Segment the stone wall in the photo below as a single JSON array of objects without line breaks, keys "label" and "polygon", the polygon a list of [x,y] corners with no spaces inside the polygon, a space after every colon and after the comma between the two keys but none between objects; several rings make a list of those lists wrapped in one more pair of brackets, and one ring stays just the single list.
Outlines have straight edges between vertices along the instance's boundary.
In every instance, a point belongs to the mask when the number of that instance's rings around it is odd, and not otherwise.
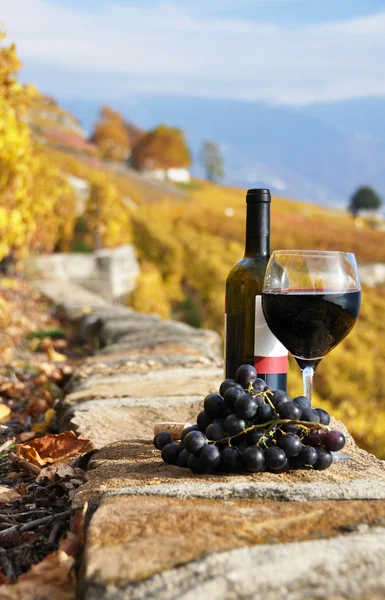
[{"label": "stone wall", "polygon": [[[358,448],[341,423],[332,423],[346,433],[349,461],[336,464],[326,471],[296,471],[283,474],[198,475],[179,467],[164,464],[152,444],[154,422],[160,421],[193,421],[207,393],[216,390],[222,378],[221,344],[218,334],[171,321],[163,321],[153,315],[140,315],[131,310],[101,302],[98,298],[61,290],[60,299],[69,316],[80,321],[80,327],[86,331],[91,319],[100,323],[99,333],[105,344],[104,349],[81,366],[70,383],[61,411],[61,425],[91,436],[98,450],[90,460],[87,483],[78,490],[74,506],[88,504],[88,522],[79,580],[79,598],[83,600],[238,600],[303,600],[318,599],[385,598],[385,463]],[[91,308],[91,313],[83,317],[82,302]],[[52,287],[46,291],[52,298],[59,293]]]},{"label": "stone wall", "polygon": [[30,261],[30,266],[39,272],[43,278],[65,282],[66,281],[77,284],[109,301],[117,301],[124,300],[135,287],[139,268],[134,246],[126,245],[115,249],[105,249],[90,253],[61,253],[35,256]]}]

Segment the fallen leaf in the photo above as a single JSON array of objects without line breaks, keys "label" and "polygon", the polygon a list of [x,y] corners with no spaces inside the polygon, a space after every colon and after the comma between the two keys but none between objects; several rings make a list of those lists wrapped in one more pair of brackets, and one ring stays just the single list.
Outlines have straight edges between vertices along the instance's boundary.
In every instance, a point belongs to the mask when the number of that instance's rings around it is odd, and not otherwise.
[{"label": "fallen leaf", "polygon": [[64,362],[67,360],[67,356],[59,353],[55,351],[55,349],[51,346],[47,348],[46,353],[49,360],[53,362]]},{"label": "fallen leaf", "polygon": [[58,550],[48,555],[39,563],[33,566],[29,572],[21,575],[16,583],[10,584],[2,585],[1,590],[1,600],[41,600],[75,600],[76,596],[76,582],[74,574],[74,567],[79,550],[81,547],[76,536],[70,532],[60,544]]},{"label": "fallen leaf", "polygon": [[10,398],[16,399],[20,398],[24,395],[27,390],[25,384],[19,381],[5,381],[0,384],[0,391]]},{"label": "fallen leaf", "polygon": [[39,483],[46,482],[47,480],[53,483],[54,482],[61,479],[63,480],[67,479],[76,478],[77,475],[75,471],[69,464],[65,463],[58,463],[55,465],[51,465],[46,467],[42,469],[36,480]]},{"label": "fallen leaf", "polygon": [[30,396],[26,409],[26,413],[36,418],[37,417],[42,414],[45,413],[49,406],[45,397],[40,393],[42,392],[38,392]]},{"label": "fallen leaf", "polygon": [[4,421],[9,417],[11,413],[11,409],[6,404],[2,403],[0,403],[0,423]]},{"label": "fallen leaf", "polygon": [[94,449],[92,441],[88,439],[77,438],[73,431],[67,431],[60,434],[50,434],[16,446],[18,456],[35,465],[41,466],[61,462],[65,462],[78,456],[81,456]]}]

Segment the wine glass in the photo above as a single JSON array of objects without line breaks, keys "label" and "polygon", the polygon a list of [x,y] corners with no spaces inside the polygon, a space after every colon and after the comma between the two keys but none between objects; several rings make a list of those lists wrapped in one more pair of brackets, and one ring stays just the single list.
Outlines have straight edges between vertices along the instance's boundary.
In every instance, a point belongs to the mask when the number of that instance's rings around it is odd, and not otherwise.
[{"label": "wine glass", "polygon": [[344,339],[352,329],[358,316],[361,300],[361,288],[357,264],[354,254],[334,251],[295,250],[276,250],[271,256],[266,271],[262,295],[262,307],[267,324],[276,337],[295,358],[303,374],[304,394],[311,402],[314,373],[322,358]]}]

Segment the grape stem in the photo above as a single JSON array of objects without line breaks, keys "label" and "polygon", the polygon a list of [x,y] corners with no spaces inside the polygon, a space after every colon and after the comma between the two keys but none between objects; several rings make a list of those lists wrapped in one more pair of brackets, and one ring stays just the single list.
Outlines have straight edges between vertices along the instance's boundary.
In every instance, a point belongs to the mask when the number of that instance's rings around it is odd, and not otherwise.
[{"label": "grape stem", "polygon": [[215,445],[219,443],[227,442],[231,446],[231,440],[243,434],[247,433],[256,429],[261,429],[263,428],[268,430],[267,432],[276,427],[280,425],[291,424],[295,425],[302,429],[306,430],[317,429],[317,430],[321,429],[326,431],[330,431],[330,427],[317,422],[312,422],[297,420],[275,418],[265,423],[253,425],[249,427],[243,429],[238,433],[219,440],[208,440],[208,443]]}]

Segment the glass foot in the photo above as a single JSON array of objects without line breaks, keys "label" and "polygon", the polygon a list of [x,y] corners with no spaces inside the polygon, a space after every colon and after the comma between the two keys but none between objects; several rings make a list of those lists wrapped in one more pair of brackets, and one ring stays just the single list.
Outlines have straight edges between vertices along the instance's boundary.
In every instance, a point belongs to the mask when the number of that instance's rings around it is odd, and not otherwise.
[{"label": "glass foot", "polygon": [[349,460],[350,458],[348,455],[342,452],[332,452],[333,458],[333,463],[336,462],[341,462]]}]

